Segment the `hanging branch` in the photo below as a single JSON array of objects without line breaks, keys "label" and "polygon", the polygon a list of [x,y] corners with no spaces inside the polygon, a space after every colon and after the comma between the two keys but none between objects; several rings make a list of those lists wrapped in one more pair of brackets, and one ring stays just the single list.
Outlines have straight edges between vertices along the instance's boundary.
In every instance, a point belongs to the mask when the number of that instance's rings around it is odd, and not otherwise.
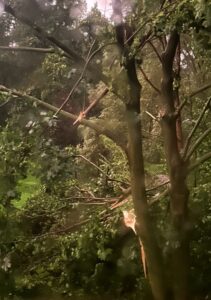
[{"label": "hanging branch", "polygon": [[199,126],[206,111],[210,105],[211,99],[211,97],[209,97],[204,106],[197,120],[195,125],[188,136],[184,147],[183,156],[185,159],[190,143],[192,138],[195,132]]}]

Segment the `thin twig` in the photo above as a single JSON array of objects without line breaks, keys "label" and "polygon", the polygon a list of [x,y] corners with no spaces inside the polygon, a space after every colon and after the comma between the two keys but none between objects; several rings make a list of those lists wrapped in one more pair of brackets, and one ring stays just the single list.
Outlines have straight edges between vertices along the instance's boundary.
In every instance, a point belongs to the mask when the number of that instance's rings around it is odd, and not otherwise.
[{"label": "thin twig", "polygon": [[108,180],[116,182],[123,184],[125,184],[125,182],[123,182],[123,181],[112,178],[103,170],[94,163],[84,156],[82,155],[73,155],[73,157],[76,157],[81,158],[87,162],[98,170],[104,175],[105,175]]}]

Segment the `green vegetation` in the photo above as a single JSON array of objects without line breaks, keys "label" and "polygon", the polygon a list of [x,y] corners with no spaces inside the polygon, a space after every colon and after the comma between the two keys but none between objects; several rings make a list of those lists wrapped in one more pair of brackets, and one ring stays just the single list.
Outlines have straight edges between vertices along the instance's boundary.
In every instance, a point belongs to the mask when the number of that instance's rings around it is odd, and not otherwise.
[{"label": "green vegetation", "polygon": [[206,300],[211,298],[210,280],[211,276],[211,204],[210,200],[211,182],[211,95],[211,2],[206,0],[159,1],[113,0],[108,10],[98,5],[89,12],[85,1],[15,0],[0,1],[0,245],[0,300],[38,299],[115,300]]}]

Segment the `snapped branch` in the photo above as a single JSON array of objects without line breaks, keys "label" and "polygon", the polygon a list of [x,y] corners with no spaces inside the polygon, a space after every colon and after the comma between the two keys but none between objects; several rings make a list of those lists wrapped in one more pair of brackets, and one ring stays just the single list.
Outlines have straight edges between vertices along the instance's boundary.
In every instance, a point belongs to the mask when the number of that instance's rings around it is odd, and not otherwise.
[{"label": "snapped branch", "polygon": [[[56,112],[58,111],[57,107],[52,105],[37,98],[26,94],[22,92],[10,89],[4,86],[0,85],[0,92],[3,92],[9,94],[10,96],[19,97],[27,100],[45,108],[51,111]],[[118,136],[113,132],[102,126],[97,125],[95,122],[89,120],[83,119],[82,118],[81,123],[82,125],[90,128],[94,130],[99,134],[100,134],[104,135],[110,139],[123,149],[125,151],[126,151],[125,146],[120,142],[119,141]],[[73,121],[77,121],[78,116],[68,112],[62,110],[58,113],[60,113],[60,115],[65,117]]]}]

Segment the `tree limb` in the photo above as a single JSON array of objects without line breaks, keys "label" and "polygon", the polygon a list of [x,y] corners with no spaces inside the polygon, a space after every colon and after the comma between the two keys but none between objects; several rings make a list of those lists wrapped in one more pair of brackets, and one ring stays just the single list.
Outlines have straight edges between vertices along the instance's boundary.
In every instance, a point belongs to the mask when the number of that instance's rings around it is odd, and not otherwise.
[{"label": "tree limb", "polygon": [[211,131],[211,127],[209,128],[199,137],[191,148],[189,152],[187,153],[186,160],[189,160],[191,156],[194,152],[204,139]]},{"label": "tree limb", "polygon": [[[101,134],[106,136],[113,141],[118,145],[125,151],[126,151],[126,147],[123,143],[119,142],[118,135],[113,132],[102,126],[97,125],[96,123],[89,120],[83,119],[82,118],[81,123],[81,124],[94,130],[99,134],[101,135]],[[34,102],[40,106],[44,107],[52,111],[57,112],[58,108],[33,96],[30,96],[22,92],[6,88],[5,86],[0,85],[0,91],[5,92],[11,95],[23,98],[32,102]],[[78,116],[68,112],[61,110],[59,114],[71,120],[76,121],[78,117]]]},{"label": "tree limb", "polygon": [[148,77],[140,65],[139,68],[146,82],[148,82],[151,87],[159,94],[162,93],[160,91],[152,82]]},{"label": "tree limb", "polygon": [[202,92],[210,88],[211,88],[211,84],[206,84],[208,85],[205,85],[194,91],[186,97],[184,101],[180,104],[176,111],[176,113],[177,115],[180,111],[181,113],[181,111],[186,104],[189,99]]},{"label": "tree limb", "polygon": [[67,97],[61,105],[57,111],[54,116],[56,117],[63,108],[68,101],[69,101],[75,90],[78,86],[82,80],[83,78],[88,65],[93,56],[93,54],[95,53],[94,51],[91,55],[92,48],[93,48],[96,41],[95,39],[91,46],[88,52],[85,64],[84,65],[83,69],[79,77],[73,86],[73,87]]},{"label": "tree limb", "polygon": [[186,157],[187,152],[192,138],[195,132],[199,126],[205,113],[209,106],[211,101],[211,97],[209,97],[204,106],[202,109],[202,110],[197,120],[195,125],[188,136],[185,144],[183,153],[183,157]]},{"label": "tree limb", "polygon": [[150,41],[148,41],[149,45],[151,46],[158,58],[161,63],[162,63],[162,60],[160,55],[153,43]]},{"label": "tree limb", "polygon": [[207,153],[200,158],[198,159],[193,163],[189,166],[188,171],[189,172],[191,172],[192,171],[203,163],[210,159],[211,159],[211,152],[209,152]]},{"label": "tree limb", "polygon": [[28,52],[45,53],[55,53],[55,49],[51,48],[42,48],[26,47],[16,47],[0,46],[0,50],[6,51],[17,52]]},{"label": "tree limb", "polygon": [[11,6],[6,4],[5,7],[5,12],[9,13],[11,15],[22,23],[23,23],[29,26],[34,32],[36,36],[40,39],[40,35],[51,43],[55,45],[62,50],[72,58],[79,62],[84,62],[84,59],[77,53],[58,40],[54,37],[48,34],[40,27],[31,21],[31,20],[24,16],[22,16],[15,11]]}]

